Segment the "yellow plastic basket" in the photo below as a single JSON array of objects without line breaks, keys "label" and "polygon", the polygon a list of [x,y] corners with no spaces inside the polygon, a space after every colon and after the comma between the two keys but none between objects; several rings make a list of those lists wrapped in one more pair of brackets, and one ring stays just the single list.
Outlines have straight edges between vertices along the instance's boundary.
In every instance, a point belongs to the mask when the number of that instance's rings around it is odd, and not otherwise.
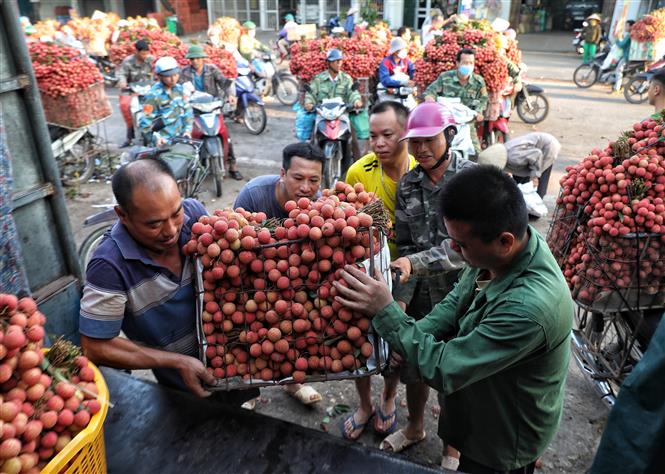
[{"label": "yellow plastic basket", "polygon": [[41,474],[107,474],[103,426],[108,410],[109,394],[107,386],[101,373],[91,362],[89,367],[93,369],[101,407],[100,411],[92,417],[88,426],[77,434],[42,470]]}]

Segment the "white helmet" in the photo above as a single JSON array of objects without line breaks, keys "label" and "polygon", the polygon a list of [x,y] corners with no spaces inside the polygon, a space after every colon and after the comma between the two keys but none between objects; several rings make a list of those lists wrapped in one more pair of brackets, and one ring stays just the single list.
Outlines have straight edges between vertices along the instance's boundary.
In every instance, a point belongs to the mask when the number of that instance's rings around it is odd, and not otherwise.
[{"label": "white helmet", "polygon": [[180,68],[178,63],[175,58],[169,56],[165,56],[157,60],[155,64],[155,70],[156,74],[163,76],[171,76],[180,72]]}]

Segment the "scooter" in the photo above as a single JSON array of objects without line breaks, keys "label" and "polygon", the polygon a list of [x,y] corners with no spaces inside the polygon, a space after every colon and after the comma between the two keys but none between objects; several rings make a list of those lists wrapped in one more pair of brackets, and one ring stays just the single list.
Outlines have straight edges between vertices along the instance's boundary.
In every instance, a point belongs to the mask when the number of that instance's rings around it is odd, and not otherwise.
[{"label": "scooter", "polygon": [[241,119],[249,132],[255,135],[261,134],[265,128],[267,123],[267,116],[264,103],[261,99],[255,92],[255,85],[251,77],[251,71],[249,63],[243,61],[237,63],[238,76],[235,81],[236,93],[238,102],[234,116],[237,119]]},{"label": "scooter", "polygon": [[[377,96],[378,102],[391,101],[399,102],[410,110],[412,110],[416,107],[417,103],[415,98],[417,94],[417,87],[403,86],[392,88],[388,88],[379,82],[377,86]],[[397,73],[390,77],[393,79],[398,80],[409,79],[406,74]]]},{"label": "scooter", "polygon": [[641,72],[631,78],[624,88],[624,96],[629,103],[638,104],[645,102],[648,98],[648,94],[647,96],[651,76],[658,70],[665,67],[665,54],[661,59],[649,66],[645,72]]},{"label": "scooter", "polygon": [[[582,64],[576,68],[573,75],[573,79],[576,85],[581,88],[589,88],[597,82],[607,84],[614,84],[617,77],[617,68],[618,62],[611,63],[605,67],[605,61],[610,53],[610,48],[606,48],[605,50],[595,56],[592,62],[586,64]],[[624,80],[628,79],[645,70],[646,61],[630,61],[624,66],[623,76]]]},{"label": "scooter", "polygon": [[[143,103],[145,95],[148,93],[152,86],[152,83],[148,81],[142,81],[140,82],[134,82],[129,84],[125,92],[130,92],[132,96],[130,104],[130,109],[134,130],[134,137],[141,137],[141,131],[139,125],[140,121],[144,114],[143,109]],[[146,144],[144,137],[142,145]]]},{"label": "scooter", "polygon": [[336,182],[344,177],[351,162],[351,123],[347,112],[353,109],[352,105],[346,104],[339,98],[324,99],[321,105],[317,105],[313,140],[323,151],[326,159],[324,164],[323,183],[325,188],[331,188]]},{"label": "scooter", "polygon": [[298,100],[299,90],[298,82],[288,70],[278,70],[275,64],[275,55],[267,53],[258,58],[254,59],[252,63],[256,72],[253,75],[256,89],[262,97],[275,96],[283,105],[292,106]]},{"label": "scooter", "polygon": [[471,137],[471,133],[477,133],[475,123],[476,112],[471,109],[462,103],[460,98],[437,97],[437,102],[446,106],[454,116],[457,128],[457,133],[451,143],[451,149],[456,150],[462,154],[464,158],[469,159],[470,155],[475,155],[475,149]]},{"label": "scooter", "polygon": [[224,102],[210,94],[197,91],[191,96],[190,101],[194,114],[194,124],[192,137],[203,141],[201,152],[201,160],[205,167],[209,162],[210,169],[215,185],[216,196],[220,197],[222,193],[222,184],[225,173],[224,165],[229,156],[233,157],[234,152],[228,130],[224,121],[222,111]]},{"label": "scooter", "polygon": [[542,122],[547,116],[549,112],[549,102],[542,87],[529,83],[526,77],[527,67],[523,62],[520,66],[520,74],[523,87],[518,93],[515,99],[515,108],[520,119],[527,124],[534,124]]},{"label": "scooter", "polygon": [[[142,159],[162,159],[172,171],[184,198],[196,198],[203,182],[208,175],[209,168],[203,165],[200,156],[202,141],[193,139],[175,137],[169,147],[150,147],[136,146],[121,154],[121,164]],[[96,227],[84,240],[78,250],[79,261],[82,269],[86,268],[95,250],[99,246],[105,235],[117,221],[117,215],[114,210],[115,204],[99,206],[105,209],[88,217],[84,222],[83,227]],[[163,128],[163,122],[158,117],[153,124],[152,132]]]}]

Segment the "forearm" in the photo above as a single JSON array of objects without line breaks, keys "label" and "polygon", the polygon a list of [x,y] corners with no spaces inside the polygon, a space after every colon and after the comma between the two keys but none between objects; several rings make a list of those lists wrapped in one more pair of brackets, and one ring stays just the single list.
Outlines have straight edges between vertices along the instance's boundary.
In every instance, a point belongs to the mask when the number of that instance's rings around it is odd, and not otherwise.
[{"label": "forearm", "polygon": [[412,254],[407,256],[412,266],[412,274],[415,276],[422,276],[427,277],[446,272],[459,270],[465,266],[465,262],[458,253],[453,251],[450,247],[448,239],[440,245],[427,250]]},{"label": "forearm", "polygon": [[81,345],[86,355],[94,364],[129,370],[144,369],[167,368],[178,369],[181,365],[181,361],[184,355],[137,344],[131,340],[119,337],[111,339],[96,339],[81,335]]}]

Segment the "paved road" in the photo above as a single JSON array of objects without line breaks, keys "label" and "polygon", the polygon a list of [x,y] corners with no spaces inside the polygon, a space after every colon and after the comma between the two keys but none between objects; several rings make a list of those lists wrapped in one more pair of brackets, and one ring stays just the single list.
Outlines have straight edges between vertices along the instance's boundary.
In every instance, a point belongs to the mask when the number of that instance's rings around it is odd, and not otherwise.
[{"label": "paved road", "polygon": [[[552,40],[538,37],[529,48],[522,38],[526,61],[531,67],[531,78],[544,87],[551,106],[550,114],[544,122],[536,126],[525,125],[516,118],[511,122],[512,136],[518,136],[533,130],[546,131],[555,135],[563,145],[561,155],[556,164],[546,201],[551,209],[558,190],[558,181],[568,165],[576,163],[597,146],[606,146],[608,140],[617,136],[634,122],[648,115],[651,109],[647,106],[627,104],[622,97],[608,96],[609,88],[598,85],[586,90],[578,89],[570,80],[579,57],[564,51],[542,52]],[[560,431],[543,457],[544,465],[543,473],[584,472],[590,464],[607,412],[577,368],[572,363],[568,376],[565,410]],[[272,103],[268,105],[268,128],[258,137],[249,134],[240,125],[230,124],[231,135],[234,141],[241,170],[247,179],[261,174],[278,172],[281,158],[280,151],[287,144],[293,141],[294,112],[286,107]],[[325,397],[325,402],[311,408],[303,408],[278,389],[264,391],[257,412],[317,428],[325,414],[325,408],[335,403],[358,403],[351,381],[317,385]],[[79,243],[88,231],[80,227],[85,216],[94,211],[91,205],[111,202],[111,194],[107,182],[96,182],[81,186],[77,195],[68,201],[73,228]],[[436,437],[437,415],[435,397],[431,396],[428,406],[427,439],[407,452],[407,456],[434,463],[440,462],[441,441]],[[208,209],[229,206],[242,183],[226,179],[223,198],[215,201],[208,192],[202,196]],[[124,126],[117,112],[117,99],[114,92],[110,94],[115,113],[105,124],[105,132],[111,142],[120,143],[124,135]],[[403,425],[406,420],[405,396],[402,386],[399,396],[398,422]],[[380,439],[370,431],[360,439],[363,444],[377,446]],[[549,221],[543,219],[533,222],[540,232],[546,233]],[[376,376],[373,382],[376,401],[382,385]],[[555,49],[563,49],[563,38],[558,38]],[[340,436],[336,425],[330,428],[332,435]]]}]

